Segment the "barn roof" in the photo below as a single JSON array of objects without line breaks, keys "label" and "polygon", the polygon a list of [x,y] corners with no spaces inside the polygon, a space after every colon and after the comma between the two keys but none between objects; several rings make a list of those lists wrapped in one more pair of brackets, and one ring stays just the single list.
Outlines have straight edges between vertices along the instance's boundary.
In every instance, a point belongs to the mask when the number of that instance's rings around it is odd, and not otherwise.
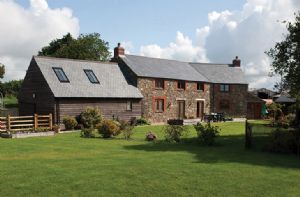
[{"label": "barn roof", "polygon": [[120,56],[123,60],[137,76],[144,77],[164,78],[173,79],[185,80],[190,81],[200,81],[214,83],[239,84],[248,84],[246,80],[243,72],[240,67],[234,67],[230,64],[222,64],[200,63],[191,63],[173,60],[146,57],[142,56],[128,55],[123,55],[125,56]]},{"label": "barn roof", "polygon": [[[110,98],[141,98],[143,97],[139,90],[134,86],[129,84],[126,80],[118,65],[114,63],[106,63],[94,61],[76,60],[69,59],[57,58],[34,56],[33,59],[36,62],[54,95],[56,97],[67,97]],[[62,68],[66,75],[69,80],[69,83],[60,82],[53,69],[53,67],[57,67]],[[93,71],[100,83],[91,83],[83,69],[89,69]]]},{"label": "barn roof", "polygon": [[149,77],[160,78],[173,79],[193,81],[208,81],[208,79],[200,73],[195,71],[195,69],[187,62],[183,62],[174,60],[170,60],[157,58],[153,58],[141,56],[129,55],[121,56],[122,60],[126,63],[135,74],[140,77]]},{"label": "barn roof", "polygon": [[248,84],[248,83],[245,78],[244,74],[241,68],[239,67],[234,67],[230,64],[221,64],[201,63],[190,63],[191,66],[200,73],[208,78],[209,82],[214,83],[238,84]]}]

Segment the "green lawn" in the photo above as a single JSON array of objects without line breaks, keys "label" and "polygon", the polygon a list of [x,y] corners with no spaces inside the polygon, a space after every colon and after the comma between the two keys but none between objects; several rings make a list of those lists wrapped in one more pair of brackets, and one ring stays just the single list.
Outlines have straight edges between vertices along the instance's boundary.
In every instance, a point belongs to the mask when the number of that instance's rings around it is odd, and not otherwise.
[{"label": "green lawn", "polygon": [[0,196],[7,196],[300,196],[300,157],[289,155],[272,154],[254,150],[244,150],[243,123],[219,123],[218,125],[222,128],[221,135],[217,141],[217,147],[207,147],[196,144],[191,138],[196,134],[192,128],[185,143],[175,144],[145,142],[144,137],[147,131],[155,131],[162,140],[161,126],[143,126],[135,128],[135,133],[132,140],[128,141],[119,138],[111,140],[97,138],[93,139],[80,138],[79,133],[61,134],[51,137],[45,137],[21,139],[0,139]]}]

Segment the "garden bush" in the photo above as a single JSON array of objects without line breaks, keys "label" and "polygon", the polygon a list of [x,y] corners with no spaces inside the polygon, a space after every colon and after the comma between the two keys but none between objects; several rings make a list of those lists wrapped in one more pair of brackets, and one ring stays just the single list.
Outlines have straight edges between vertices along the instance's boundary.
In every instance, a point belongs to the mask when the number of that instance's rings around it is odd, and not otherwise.
[{"label": "garden bush", "polygon": [[137,119],[136,118],[132,118],[131,120],[131,124],[135,126],[142,125],[150,125],[151,123],[151,122],[142,117]]},{"label": "garden bush", "polygon": [[123,135],[126,140],[129,140],[131,137],[133,133],[133,130],[134,126],[130,124],[132,123],[128,122],[122,120],[122,121],[119,122],[119,128]]},{"label": "garden bush", "polygon": [[146,139],[145,137],[146,141],[155,141],[157,139],[157,135],[153,132],[149,131],[151,132],[148,132],[146,135]]},{"label": "garden bush", "polygon": [[271,152],[282,153],[289,153],[300,154],[300,129],[292,130],[287,130],[277,129],[272,132],[271,132],[269,141],[265,148],[267,150]]},{"label": "garden bush", "polygon": [[166,125],[164,128],[165,137],[166,141],[171,142],[180,142],[180,138],[184,135],[187,134],[188,130],[187,128],[182,125]]},{"label": "garden bush", "polygon": [[63,122],[65,126],[66,130],[73,130],[77,125],[78,124],[75,118],[69,116],[65,116],[63,119]]},{"label": "garden bush", "polygon": [[197,123],[197,125],[194,125],[195,130],[197,131],[198,139],[204,144],[210,146],[215,144],[215,139],[219,134],[219,127],[215,126],[213,126],[209,123],[202,125],[201,123]]},{"label": "garden bush", "polygon": [[100,135],[104,138],[111,138],[112,136],[116,136],[120,134],[120,129],[118,125],[112,120],[110,120],[104,119],[99,126],[98,131]]},{"label": "garden bush", "polygon": [[94,138],[95,137],[94,130],[93,128],[83,128],[81,131],[81,137],[90,138]]},{"label": "garden bush", "polygon": [[96,108],[92,108],[88,107],[85,111],[81,113],[80,117],[80,121],[86,129],[87,128],[96,128],[97,125],[101,123],[102,117],[100,109]]}]

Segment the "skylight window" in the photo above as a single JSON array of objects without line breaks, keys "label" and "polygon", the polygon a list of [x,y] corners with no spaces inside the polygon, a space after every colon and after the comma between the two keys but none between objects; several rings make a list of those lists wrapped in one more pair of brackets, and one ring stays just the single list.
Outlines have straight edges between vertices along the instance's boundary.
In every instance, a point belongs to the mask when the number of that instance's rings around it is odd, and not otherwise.
[{"label": "skylight window", "polygon": [[84,69],[84,71],[91,83],[99,83],[99,82],[93,71],[94,70],[90,70]]},{"label": "skylight window", "polygon": [[62,68],[58,67],[53,67],[53,69],[56,75],[60,82],[70,82],[63,70]]}]

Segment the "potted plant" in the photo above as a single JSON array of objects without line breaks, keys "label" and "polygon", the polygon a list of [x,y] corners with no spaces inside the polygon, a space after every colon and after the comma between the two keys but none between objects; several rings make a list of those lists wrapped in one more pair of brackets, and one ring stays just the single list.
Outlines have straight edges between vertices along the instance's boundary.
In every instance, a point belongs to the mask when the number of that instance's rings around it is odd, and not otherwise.
[{"label": "potted plant", "polygon": [[55,125],[54,124],[52,128],[55,133],[59,133],[60,131],[60,126],[56,124]]}]

